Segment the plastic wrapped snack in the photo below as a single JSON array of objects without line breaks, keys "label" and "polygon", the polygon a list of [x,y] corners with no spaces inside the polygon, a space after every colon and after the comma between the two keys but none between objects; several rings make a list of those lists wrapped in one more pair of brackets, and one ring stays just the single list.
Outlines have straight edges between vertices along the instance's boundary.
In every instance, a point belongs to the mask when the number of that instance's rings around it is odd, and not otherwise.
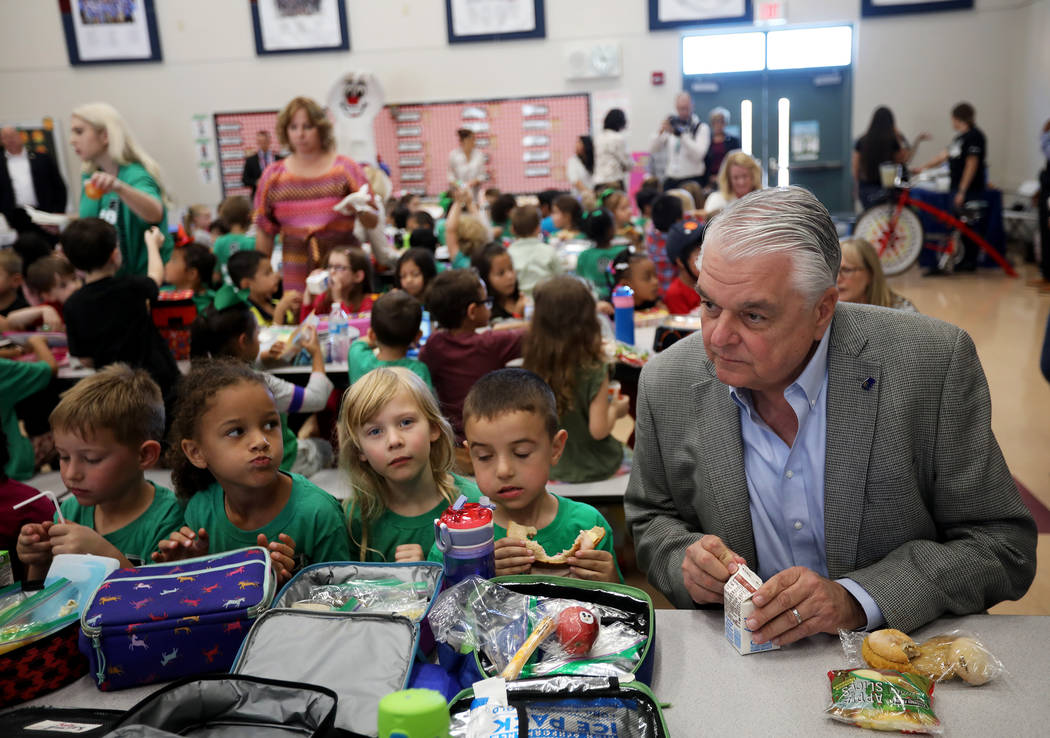
[{"label": "plastic wrapped snack", "polygon": [[904,674],[890,670],[861,669],[828,671],[832,700],[825,712],[834,720],[875,730],[925,734],[941,734],[944,730],[932,707],[933,680],[914,674]]},{"label": "plastic wrapped snack", "polygon": [[921,675],[938,682],[957,678],[973,686],[981,685],[1002,675],[1005,670],[1000,660],[987,648],[978,635],[967,631],[954,630],[917,642],[900,630],[882,629],[868,634],[843,631],[839,633],[848,664],[855,666],[867,666],[877,669],[889,669]]},{"label": "plastic wrapped snack", "polygon": [[309,591],[310,596],[293,604],[293,608],[347,612],[387,613],[400,615],[414,620],[422,617],[428,604],[429,590],[427,582],[404,582],[395,578],[384,579],[354,580],[338,584],[314,586]]}]

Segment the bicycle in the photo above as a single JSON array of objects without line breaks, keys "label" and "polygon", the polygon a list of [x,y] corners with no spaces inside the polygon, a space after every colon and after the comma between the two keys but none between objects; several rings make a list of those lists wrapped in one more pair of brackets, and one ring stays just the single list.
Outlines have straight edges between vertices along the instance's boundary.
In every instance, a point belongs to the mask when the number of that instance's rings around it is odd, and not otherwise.
[{"label": "bicycle", "polygon": [[[958,218],[934,206],[911,197],[909,184],[899,183],[892,188],[894,193],[888,201],[876,204],[865,210],[856,221],[853,235],[866,240],[876,248],[885,274],[894,275],[905,271],[916,261],[924,247],[938,253],[938,269],[949,271],[964,257],[961,236],[969,238],[983,250],[1011,277],[1018,276],[1012,266],[979,234],[969,225],[979,219],[985,204],[980,202],[966,203],[962,217]],[[944,245],[927,243],[921,220],[916,210],[921,210],[947,225],[952,230]]]}]

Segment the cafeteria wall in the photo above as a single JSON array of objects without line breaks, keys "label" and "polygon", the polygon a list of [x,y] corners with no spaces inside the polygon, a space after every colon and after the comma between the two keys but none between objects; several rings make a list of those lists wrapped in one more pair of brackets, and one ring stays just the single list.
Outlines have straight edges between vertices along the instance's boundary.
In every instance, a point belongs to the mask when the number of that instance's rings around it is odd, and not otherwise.
[{"label": "cafeteria wall", "polygon": [[[219,185],[202,183],[195,168],[190,125],[192,114],[278,108],[297,93],[323,98],[334,78],[352,69],[371,70],[381,77],[389,103],[584,92],[627,100],[631,149],[644,151],[651,133],[672,109],[672,93],[681,87],[679,31],[648,32],[646,3],[634,0],[545,0],[548,37],[543,40],[449,45],[446,40],[444,3],[439,0],[347,0],[351,52],[256,57],[248,2],[229,0],[155,0],[164,61],[157,63],[72,68],[68,61],[57,2],[0,1],[0,120],[35,120],[50,114],[66,129],[74,105],[99,98],[120,108],[143,144],[161,162],[170,191],[180,204],[219,201]],[[907,136],[928,129],[935,137],[918,155],[923,160],[945,145],[952,135],[947,114],[953,104],[966,98],[976,106],[979,125],[989,137],[991,180],[1009,189],[1034,176],[1039,166],[1038,133],[1050,110],[1050,94],[1043,75],[1050,66],[1050,51],[1043,36],[1050,25],[1050,3],[1045,0],[976,0],[974,11],[859,19],[860,0],[789,0],[787,10],[791,24],[853,22],[857,30],[853,115],[854,134],[863,133],[875,105],[890,104]],[[563,54],[567,43],[614,40],[621,44],[624,66],[621,78],[595,81],[565,80]],[[650,85],[651,71],[664,71],[667,83],[660,88]],[[67,171],[76,169],[75,156],[66,148]]]}]

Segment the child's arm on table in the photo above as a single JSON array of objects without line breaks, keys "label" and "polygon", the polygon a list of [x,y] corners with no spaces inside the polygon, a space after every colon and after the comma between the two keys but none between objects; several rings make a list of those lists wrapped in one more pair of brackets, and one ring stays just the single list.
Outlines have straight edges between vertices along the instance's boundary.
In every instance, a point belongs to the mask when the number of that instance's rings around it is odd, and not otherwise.
[{"label": "child's arm on table", "polygon": [[28,523],[23,526],[19,534],[16,545],[16,554],[27,570],[27,579],[31,581],[44,579],[52,560],[51,542],[49,536],[49,531],[53,524],[52,520],[39,523]]},{"label": "child's arm on table", "polygon": [[23,330],[39,320],[51,330],[56,330],[62,328],[64,324],[60,315],[51,305],[43,305],[27,307],[10,312],[7,317],[0,316],[0,330]]},{"label": "child's arm on table", "polygon": [[523,541],[513,539],[505,537],[495,542],[494,548],[495,570],[496,577],[516,574],[528,574],[535,559],[534,554],[525,546]]},{"label": "child's arm on table", "polygon": [[64,523],[56,523],[52,525],[49,531],[52,555],[69,554],[91,554],[117,559],[123,569],[133,566],[128,558],[96,531],[91,528],[68,521]]},{"label": "child's arm on table", "polygon": [[165,237],[158,227],[154,226],[145,231],[144,238],[148,258],[147,269],[147,275],[156,283],[158,287],[162,285],[164,280],[164,265],[160,250],[164,243]]},{"label": "child's arm on table", "polygon": [[295,542],[291,537],[283,533],[279,534],[277,541],[270,542],[264,534],[260,533],[257,538],[258,545],[269,550],[279,586],[288,582],[296,568],[295,555]]},{"label": "child's arm on table", "polygon": [[183,526],[179,530],[172,532],[168,538],[161,540],[158,544],[158,551],[151,554],[152,560],[157,563],[169,562],[206,555],[209,549],[207,530],[200,528],[196,533],[187,526]]}]

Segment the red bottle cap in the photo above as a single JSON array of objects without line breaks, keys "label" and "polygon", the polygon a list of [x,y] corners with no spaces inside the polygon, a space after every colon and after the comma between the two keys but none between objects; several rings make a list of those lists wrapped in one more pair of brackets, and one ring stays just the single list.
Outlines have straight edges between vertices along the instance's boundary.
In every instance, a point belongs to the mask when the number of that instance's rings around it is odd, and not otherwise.
[{"label": "red bottle cap", "polygon": [[440,521],[449,528],[458,530],[471,529],[486,526],[492,524],[492,510],[478,503],[467,502],[458,509],[452,507],[448,508],[441,516]]}]

